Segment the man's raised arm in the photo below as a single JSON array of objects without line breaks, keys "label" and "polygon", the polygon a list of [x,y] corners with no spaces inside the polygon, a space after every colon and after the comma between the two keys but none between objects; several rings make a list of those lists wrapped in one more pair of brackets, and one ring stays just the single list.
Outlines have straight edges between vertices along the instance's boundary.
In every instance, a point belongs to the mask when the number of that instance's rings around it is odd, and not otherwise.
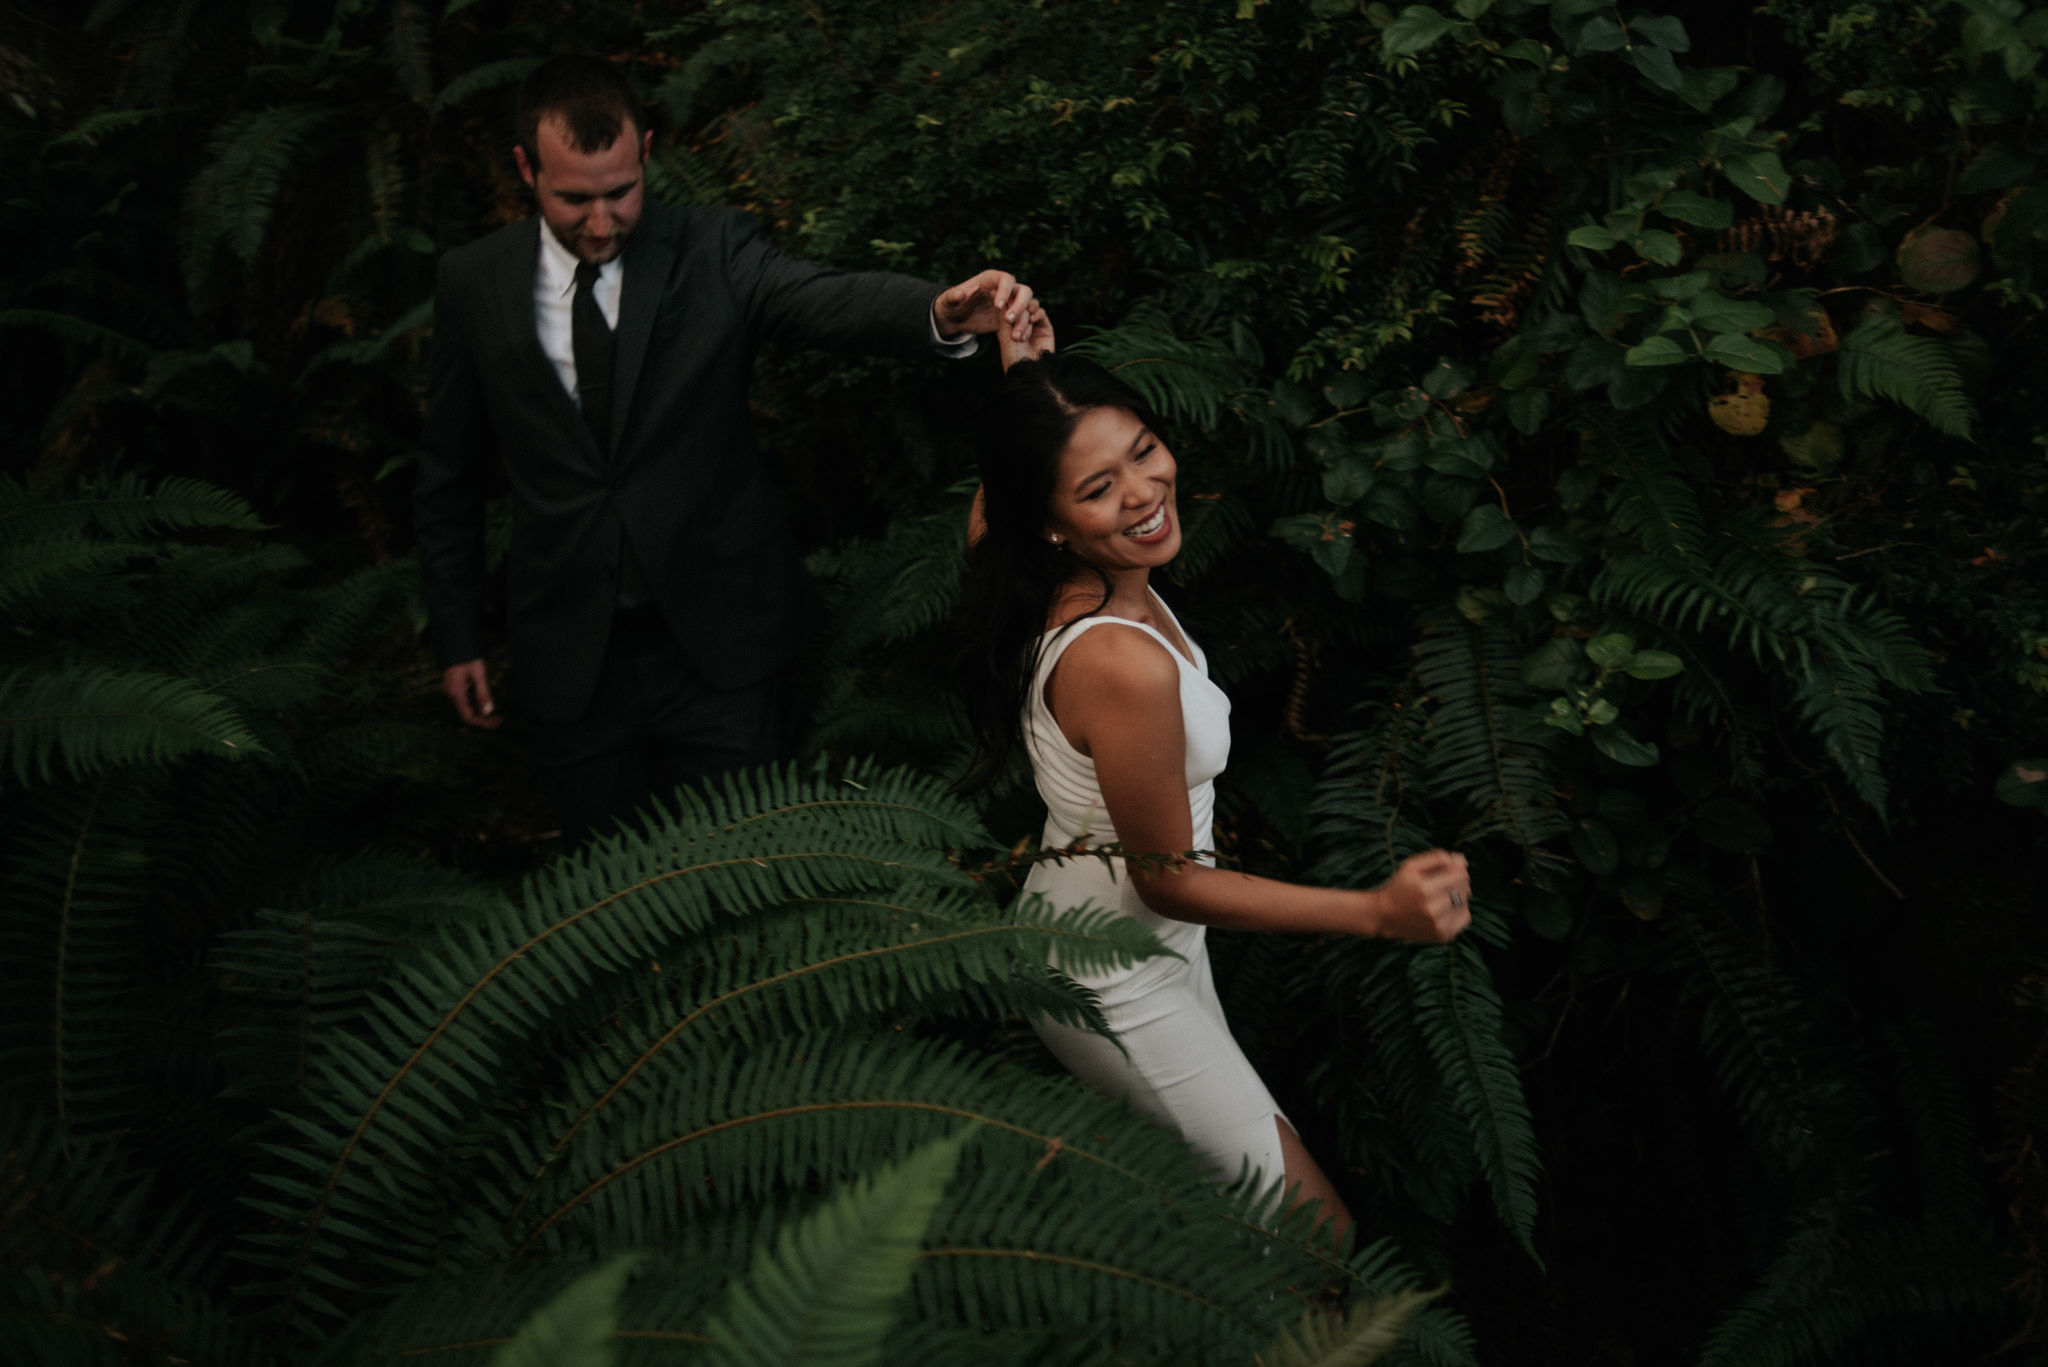
[{"label": "man's raised arm", "polygon": [[731,261],[733,277],[747,293],[749,327],[757,339],[829,349],[906,356],[929,355],[935,349],[961,355],[972,354],[964,341],[1008,327],[1019,342],[1028,337],[1037,308],[1030,288],[1002,270],[987,270],[945,290],[916,277],[890,272],[848,272],[804,262],[769,245],[757,222],[749,218],[736,227]]}]

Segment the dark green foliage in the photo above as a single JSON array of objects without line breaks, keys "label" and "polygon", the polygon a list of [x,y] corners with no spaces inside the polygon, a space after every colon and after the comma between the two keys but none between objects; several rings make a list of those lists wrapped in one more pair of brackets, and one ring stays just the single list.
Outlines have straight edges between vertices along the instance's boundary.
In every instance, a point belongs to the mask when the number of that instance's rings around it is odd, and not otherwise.
[{"label": "dark green foliage", "polygon": [[[1423,1272],[1477,1312],[1503,1282],[1490,1240],[1572,1278],[1570,1146],[1599,1121],[1547,1111],[1532,1078],[1594,1068],[1593,1031],[1668,1040],[1730,1165],[1703,1175],[1713,1228],[1641,1253],[1694,1274],[1639,1361],[1849,1363],[1987,1349],[2006,1333],[1975,1101],[1935,1032],[1856,956],[1868,928],[1786,883],[1832,852],[1882,870],[1943,808],[2037,802],[2012,758],[2048,751],[2039,299],[2048,258],[2039,7],[1970,0],[1897,7],[1818,0],[1640,13],[1587,3],[949,4],[104,4],[9,51],[6,335],[15,343],[0,481],[0,795],[7,1158],[53,1240],[6,1241],[10,1304],[29,1360],[282,1361],[331,1333],[325,1361],[487,1361],[556,1297],[616,1305],[619,1362],[705,1358],[731,1284],[820,1232],[874,1175],[975,1120],[882,1348],[900,1362],[1268,1361],[1321,1285],[1370,1300]],[[616,57],[648,99],[656,195],[755,211],[782,246],[846,268],[1014,269],[1050,302],[1063,344],[1113,366],[1159,409],[1180,468],[1185,552],[1165,578],[1237,707],[1216,843],[1254,871],[1362,887],[1439,843],[1471,856],[1476,927],[1451,949],[1214,937],[1234,1023],[1376,1242],[1349,1258],[1293,1227],[1270,1237],[1193,1175],[1179,1144],[1050,1076],[1021,1016],[1091,1017],[1086,997],[1036,966],[1056,935],[1109,957],[1147,952],[1119,925],[1001,904],[1015,869],[980,862],[1038,827],[1022,771],[976,810],[943,795],[963,734],[945,660],[971,470],[957,433],[988,359],[951,369],[769,354],[755,396],[824,600],[800,702],[807,766],[678,807],[655,834],[555,864],[508,744],[450,731],[418,636],[404,519],[436,254],[528,211],[505,154],[511,87],[541,54],[571,48]],[[1458,1364],[1481,1352],[1464,1320],[1433,1306],[1411,1320],[1401,1359]],[[1691,1135],[1652,1113],[1627,1117],[1639,1150],[1677,1160]],[[1542,1336],[1478,1315],[1484,1351],[1515,1356]],[[1608,1352],[1607,1307],[1570,1359]]]}]

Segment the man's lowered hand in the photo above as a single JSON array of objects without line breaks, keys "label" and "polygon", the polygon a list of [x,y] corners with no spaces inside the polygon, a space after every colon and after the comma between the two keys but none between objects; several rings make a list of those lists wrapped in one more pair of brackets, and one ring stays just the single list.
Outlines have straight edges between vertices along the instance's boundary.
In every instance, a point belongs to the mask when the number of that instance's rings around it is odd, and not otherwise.
[{"label": "man's lowered hand", "polygon": [[497,729],[504,719],[494,708],[484,660],[476,659],[445,668],[443,676],[443,689],[455,706],[461,720],[466,724],[486,729]]}]

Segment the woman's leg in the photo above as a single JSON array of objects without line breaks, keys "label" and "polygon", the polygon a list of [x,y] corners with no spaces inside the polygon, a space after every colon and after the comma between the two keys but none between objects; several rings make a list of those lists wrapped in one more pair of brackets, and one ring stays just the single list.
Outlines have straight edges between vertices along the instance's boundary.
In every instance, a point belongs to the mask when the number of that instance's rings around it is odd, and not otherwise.
[{"label": "woman's leg", "polygon": [[1278,1131],[1290,1207],[1318,1198],[1322,1203],[1318,1223],[1328,1222],[1333,1225],[1333,1232],[1340,1237],[1349,1231],[1353,1222],[1351,1215],[1335,1188],[1286,1119],[1276,1114],[1273,1119]]}]

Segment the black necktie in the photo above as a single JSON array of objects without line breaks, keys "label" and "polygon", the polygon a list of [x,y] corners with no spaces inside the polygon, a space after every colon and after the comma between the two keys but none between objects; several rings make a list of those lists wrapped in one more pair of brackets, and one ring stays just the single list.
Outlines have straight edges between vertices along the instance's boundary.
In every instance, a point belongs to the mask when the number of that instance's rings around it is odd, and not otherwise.
[{"label": "black necktie", "polygon": [[582,416],[597,439],[602,452],[608,452],[612,423],[613,333],[593,294],[600,267],[588,262],[578,262],[575,273],[575,291],[572,303],[572,344]]}]

